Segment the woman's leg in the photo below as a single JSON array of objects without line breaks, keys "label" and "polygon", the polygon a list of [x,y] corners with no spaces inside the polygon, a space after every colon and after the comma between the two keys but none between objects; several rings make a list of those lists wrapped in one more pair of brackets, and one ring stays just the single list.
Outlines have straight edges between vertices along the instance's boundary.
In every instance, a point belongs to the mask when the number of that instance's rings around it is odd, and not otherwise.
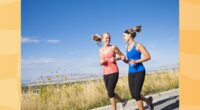
[{"label": "woman's leg", "polygon": [[118,80],[118,73],[112,73],[114,74],[110,74],[109,79],[108,90],[108,94],[110,98],[112,106],[112,110],[116,110],[116,96],[117,96],[114,91]]},{"label": "woman's leg", "polygon": [[114,97],[110,98],[110,99],[112,107],[112,110],[116,110],[117,106],[116,108],[116,101],[115,97]]},{"label": "woman's leg", "polygon": [[110,75],[109,74],[107,75],[102,76],[104,77],[104,81],[107,92],[108,96],[109,96],[112,107],[112,110],[116,110],[116,103],[115,98],[110,96],[110,94],[111,94],[109,89],[110,87],[109,88],[110,78],[109,79]]},{"label": "woman's leg", "polygon": [[134,89],[134,95],[136,99],[138,107],[139,110],[144,110],[143,101],[142,102],[141,92],[143,85],[145,77],[145,71],[141,72],[139,72],[135,74],[136,78],[135,76],[135,89],[134,87],[135,91]]},{"label": "woman's leg", "polygon": [[137,103],[139,110],[144,110],[143,102],[140,93],[141,95],[141,92],[145,76],[145,70],[144,72],[130,73],[129,74],[129,88],[131,95],[137,102]]},{"label": "woman's leg", "polygon": [[[136,90],[135,86],[136,88],[135,84],[136,86],[136,80],[135,82],[136,78],[135,80],[136,76],[135,74],[137,73],[129,73],[128,78],[129,88],[132,98],[136,99],[136,94],[135,96],[136,92],[135,90]],[[138,106],[139,110],[144,110],[140,108],[143,108],[141,107],[142,105],[141,101],[137,101],[137,105],[140,105]]]}]

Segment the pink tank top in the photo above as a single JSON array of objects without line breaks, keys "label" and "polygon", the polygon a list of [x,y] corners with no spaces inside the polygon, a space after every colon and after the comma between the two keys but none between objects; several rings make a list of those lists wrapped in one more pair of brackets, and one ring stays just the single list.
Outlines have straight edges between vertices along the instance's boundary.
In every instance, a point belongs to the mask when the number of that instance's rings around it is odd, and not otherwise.
[{"label": "pink tank top", "polygon": [[[107,74],[111,74],[119,72],[118,67],[116,61],[112,62],[107,62],[102,65],[103,70],[103,74],[106,75]],[[111,46],[109,47],[107,52],[104,52],[100,51],[100,58],[105,60],[106,59],[111,58],[115,57],[113,58],[116,58],[116,55],[113,49],[113,45],[111,48]]]}]

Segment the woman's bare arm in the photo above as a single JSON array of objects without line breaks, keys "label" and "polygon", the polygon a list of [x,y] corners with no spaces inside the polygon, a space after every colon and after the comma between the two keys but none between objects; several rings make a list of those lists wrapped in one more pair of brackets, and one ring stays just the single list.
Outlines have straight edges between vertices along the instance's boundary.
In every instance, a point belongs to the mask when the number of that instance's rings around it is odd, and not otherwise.
[{"label": "woman's bare arm", "polygon": [[125,62],[126,63],[128,63],[128,60],[126,56],[121,52],[117,46],[114,46],[114,50],[117,55],[119,55],[119,59],[118,57],[117,60],[121,60]]},{"label": "woman's bare arm", "polygon": [[144,57],[138,60],[134,60],[137,62],[135,63],[139,63],[147,61],[151,59],[151,57],[149,53],[145,47],[141,44],[137,44],[139,45],[137,46],[139,51],[144,55]]}]

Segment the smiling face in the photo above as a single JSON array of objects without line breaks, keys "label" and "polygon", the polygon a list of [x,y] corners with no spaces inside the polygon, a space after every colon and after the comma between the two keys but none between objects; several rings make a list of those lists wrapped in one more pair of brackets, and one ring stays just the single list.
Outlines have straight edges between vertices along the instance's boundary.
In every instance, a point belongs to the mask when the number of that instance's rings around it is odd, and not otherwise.
[{"label": "smiling face", "polygon": [[126,33],[123,33],[123,38],[126,43],[128,43],[131,38],[131,35]]},{"label": "smiling face", "polygon": [[104,33],[102,36],[102,41],[105,43],[103,44],[107,46],[110,45],[111,37],[110,39],[110,34],[108,33]]}]

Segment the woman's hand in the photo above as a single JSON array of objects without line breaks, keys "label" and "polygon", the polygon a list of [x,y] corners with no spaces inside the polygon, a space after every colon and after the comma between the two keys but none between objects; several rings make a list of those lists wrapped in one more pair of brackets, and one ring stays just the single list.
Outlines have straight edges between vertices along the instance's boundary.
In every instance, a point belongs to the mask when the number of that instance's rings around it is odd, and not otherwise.
[{"label": "woman's hand", "polygon": [[123,55],[120,57],[122,61],[123,61],[127,59],[126,56]]},{"label": "woman's hand", "polygon": [[129,60],[125,55],[122,60],[124,63],[129,63]]},{"label": "woman's hand", "polygon": [[137,63],[137,61],[135,60],[130,60],[129,63],[131,65],[133,65]]},{"label": "woman's hand", "polygon": [[102,64],[106,63],[106,60],[102,59],[100,59],[100,65],[104,65]]},{"label": "woman's hand", "polygon": [[119,57],[118,57],[115,59],[116,61],[121,60],[123,61],[127,58],[123,55]]}]

